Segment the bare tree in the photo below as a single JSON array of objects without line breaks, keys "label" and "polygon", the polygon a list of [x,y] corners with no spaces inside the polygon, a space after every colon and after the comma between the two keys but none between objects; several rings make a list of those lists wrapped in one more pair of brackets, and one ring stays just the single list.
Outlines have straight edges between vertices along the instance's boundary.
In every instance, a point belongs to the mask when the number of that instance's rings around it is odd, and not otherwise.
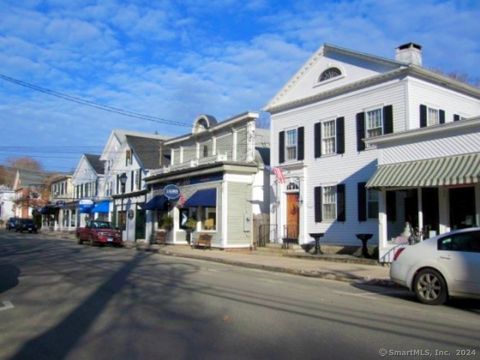
[{"label": "bare tree", "polygon": [[5,165],[0,165],[0,184],[3,184],[12,187],[17,169],[31,170],[36,171],[43,171],[43,167],[40,162],[32,158],[27,156],[21,157],[12,157],[5,160]]},{"label": "bare tree", "polygon": [[471,85],[476,86],[480,86],[480,79],[475,79],[471,78],[468,74],[454,71],[455,72],[446,72],[437,68],[430,68],[430,70],[441,75],[443,75],[455,80]]}]

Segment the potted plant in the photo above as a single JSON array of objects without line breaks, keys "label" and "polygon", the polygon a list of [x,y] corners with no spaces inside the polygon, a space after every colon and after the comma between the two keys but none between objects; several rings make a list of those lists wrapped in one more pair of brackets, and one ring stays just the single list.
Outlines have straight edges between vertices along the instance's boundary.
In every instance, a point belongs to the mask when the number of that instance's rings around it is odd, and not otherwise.
[{"label": "potted plant", "polygon": [[197,224],[197,220],[191,217],[189,217],[186,222],[184,226],[187,233],[187,241],[191,246],[192,244],[191,237],[192,231],[193,233],[196,229]]},{"label": "potted plant", "polygon": [[161,220],[160,227],[161,228],[168,232],[168,231],[172,230],[173,226],[173,217],[172,217],[168,215],[164,215]]},{"label": "potted plant", "polygon": [[157,244],[166,244],[167,240],[167,235],[173,227],[173,218],[167,214],[160,219],[159,224],[159,228],[156,235],[156,240]]}]

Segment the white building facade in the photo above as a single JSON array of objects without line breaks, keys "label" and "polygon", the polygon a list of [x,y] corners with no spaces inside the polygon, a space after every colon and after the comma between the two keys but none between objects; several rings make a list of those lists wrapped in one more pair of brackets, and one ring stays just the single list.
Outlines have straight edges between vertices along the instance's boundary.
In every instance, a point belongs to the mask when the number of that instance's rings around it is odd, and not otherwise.
[{"label": "white building facade", "polygon": [[[213,116],[202,115],[195,119],[191,133],[164,142],[166,152],[170,152],[170,165],[153,172],[146,180],[149,187],[148,201],[145,207],[147,211],[147,239],[155,240],[156,234],[165,218],[171,218],[173,223],[166,236],[165,242],[169,244],[192,245],[198,242],[199,237],[208,237],[212,247],[224,249],[248,249],[254,247],[254,219],[265,213],[268,217],[269,185],[268,154],[269,143],[268,134],[264,130],[256,129],[257,113],[246,112],[218,123]],[[180,199],[170,200],[165,196],[165,189],[169,186],[179,190]],[[188,221],[193,222],[193,233],[189,234]]]},{"label": "white building facade", "polygon": [[103,194],[105,185],[105,178],[103,173],[104,167],[99,155],[91,154],[83,154],[80,159],[72,178],[73,194],[74,201],[65,205],[69,210],[67,216],[69,219],[67,222],[69,227],[84,227],[89,219],[105,216],[103,211],[100,212],[94,209],[104,200]]},{"label": "white building facade", "polygon": [[15,217],[14,208],[15,192],[11,189],[6,186],[2,185],[0,187],[0,218],[4,223],[11,217]]},{"label": "white building facade", "polygon": [[[377,244],[379,239],[378,221],[379,193],[374,189],[368,190],[366,184],[376,171],[378,162],[378,149],[365,139],[446,123],[480,114],[480,90],[421,68],[421,47],[411,43],[398,47],[395,61],[330,45],[323,45],[265,107],[271,114],[271,165],[282,170],[285,181],[272,177],[271,223],[276,225],[277,242],[291,241],[306,244],[313,240],[310,234],[321,233],[323,243],[342,246],[360,246],[357,234],[372,234],[371,245]],[[392,227],[401,231],[405,224],[400,217]]]}]

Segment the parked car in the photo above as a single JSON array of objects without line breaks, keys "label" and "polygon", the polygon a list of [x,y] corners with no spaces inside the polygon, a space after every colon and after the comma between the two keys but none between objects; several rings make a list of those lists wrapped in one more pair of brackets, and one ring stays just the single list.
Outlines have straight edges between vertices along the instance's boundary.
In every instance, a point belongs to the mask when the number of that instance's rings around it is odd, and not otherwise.
[{"label": "parked car", "polygon": [[470,228],[450,232],[431,238],[414,245],[398,248],[395,253],[390,270],[390,276],[393,281],[408,288],[415,293],[418,300],[425,304],[436,305],[444,303],[449,297],[463,297],[480,298],[480,228]]},{"label": "parked car", "polygon": [[10,231],[15,229],[16,222],[20,219],[16,217],[12,217],[8,219],[6,223],[6,229]]},{"label": "parked car", "polygon": [[76,233],[79,245],[87,241],[90,245],[99,244],[103,244],[122,245],[121,232],[118,230],[113,228],[110,222],[106,221],[92,220],[93,221],[88,221],[85,227],[77,228]]},{"label": "parked car", "polygon": [[15,224],[15,231],[18,232],[28,231],[30,233],[37,233],[37,227],[33,219],[18,219]]}]

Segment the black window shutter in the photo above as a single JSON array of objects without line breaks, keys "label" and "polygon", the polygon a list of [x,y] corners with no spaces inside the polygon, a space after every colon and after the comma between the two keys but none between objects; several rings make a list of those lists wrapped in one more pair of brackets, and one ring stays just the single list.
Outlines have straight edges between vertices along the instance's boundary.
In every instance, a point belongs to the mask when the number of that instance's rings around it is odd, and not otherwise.
[{"label": "black window shutter", "polygon": [[314,190],[314,195],[315,213],[315,222],[322,222],[322,187],[315,187]]},{"label": "black window shutter", "polygon": [[297,143],[298,153],[297,160],[304,160],[304,127],[299,127],[297,130]]},{"label": "black window shutter", "polygon": [[316,123],[314,126],[314,157],[317,158],[321,157],[321,123]]},{"label": "black window shutter", "polygon": [[345,193],[345,184],[338,184],[337,187],[337,221],[341,221],[342,222],[346,221],[346,217],[345,198],[346,198]]},{"label": "black window shutter", "polygon": [[282,130],[279,134],[279,163],[283,163],[285,160],[285,132],[283,131]]},{"label": "black window shutter", "polygon": [[458,114],[454,114],[453,116],[453,120],[455,121],[459,121],[460,120],[460,116]]},{"label": "black window shutter", "polygon": [[134,187],[134,172],[132,169],[131,174],[131,191],[133,191]]},{"label": "black window shutter", "polygon": [[444,124],[445,122],[445,111],[443,110],[439,110],[439,122],[440,124]]},{"label": "black window shutter", "polygon": [[393,133],[393,109],[392,105],[388,105],[383,108],[383,118],[384,134],[388,134]]},{"label": "black window shutter", "polygon": [[420,105],[420,127],[426,127],[427,125],[427,107],[424,105]]},{"label": "black window shutter", "polygon": [[117,173],[116,180],[116,194],[119,194],[119,183],[120,183],[119,179],[119,175]]},{"label": "black window shutter", "polygon": [[366,182],[361,182],[357,184],[358,212],[358,222],[362,222],[367,220],[366,207],[366,194],[367,196]]},{"label": "black window shutter", "polygon": [[344,121],[344,117],[340,117],[336,119],[336,143],[337,141],[336,147],[337,145],[336,153],[339,154],[343,154],[345,151]]},{"label": "black window shutter", "polygon": [[141,190],[142,186],[141,187],[142,181],[142,170],[140,170],[142,169],[138,170],[138,189]]},{"label": "black window shutter", "polygon": [[365,149],[365,144],[363,140],[365,136],[365,115],[362,111],[362,113],[358,113],[356,116],[357,134],[357,151],[361,151]]},{"label": "black window shutter", "polygon": [[387,191],[386,194],[386,200],[387,220],[390,221],[396,221],[397,212],[396,201],[396,192],[394,191]]}]

